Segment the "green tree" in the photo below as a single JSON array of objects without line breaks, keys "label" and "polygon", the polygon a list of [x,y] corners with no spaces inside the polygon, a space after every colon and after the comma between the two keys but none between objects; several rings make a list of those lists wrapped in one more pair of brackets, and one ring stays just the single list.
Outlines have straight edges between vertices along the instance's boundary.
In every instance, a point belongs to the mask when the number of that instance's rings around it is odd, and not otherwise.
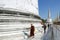
[{"label": "green tree", "polygon": [[43,23],[46,23],[46,19],[41,19]]}]

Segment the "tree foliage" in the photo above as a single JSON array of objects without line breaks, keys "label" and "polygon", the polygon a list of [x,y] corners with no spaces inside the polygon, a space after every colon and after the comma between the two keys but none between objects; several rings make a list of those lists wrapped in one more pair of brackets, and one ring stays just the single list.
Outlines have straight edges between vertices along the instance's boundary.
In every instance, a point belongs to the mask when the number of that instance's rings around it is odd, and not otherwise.
[{"label": "tree foliage", "polygon": [[41,19],[43,23],[46,23],[46,19]]}]

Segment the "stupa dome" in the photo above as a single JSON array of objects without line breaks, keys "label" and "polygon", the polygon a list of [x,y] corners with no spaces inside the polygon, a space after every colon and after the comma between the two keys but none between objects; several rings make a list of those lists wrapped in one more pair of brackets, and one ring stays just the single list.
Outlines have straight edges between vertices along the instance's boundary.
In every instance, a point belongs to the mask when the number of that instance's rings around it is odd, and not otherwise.
[{"label": "stupa dome", "polygon": [[2,10],[6,10],[15,11],[27,13],[36,15],[40,15],[38,13],[38,0],[0,0],[0,9]]}]

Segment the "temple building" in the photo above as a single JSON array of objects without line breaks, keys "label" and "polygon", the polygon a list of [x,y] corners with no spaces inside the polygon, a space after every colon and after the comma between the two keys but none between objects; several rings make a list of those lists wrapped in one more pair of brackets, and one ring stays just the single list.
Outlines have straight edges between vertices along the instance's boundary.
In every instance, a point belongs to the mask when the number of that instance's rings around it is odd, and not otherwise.
[{"label": "temple building", "polygon": [[58,11],[56,19],[54,20],[54,24],[60,25],[60,15]]}]

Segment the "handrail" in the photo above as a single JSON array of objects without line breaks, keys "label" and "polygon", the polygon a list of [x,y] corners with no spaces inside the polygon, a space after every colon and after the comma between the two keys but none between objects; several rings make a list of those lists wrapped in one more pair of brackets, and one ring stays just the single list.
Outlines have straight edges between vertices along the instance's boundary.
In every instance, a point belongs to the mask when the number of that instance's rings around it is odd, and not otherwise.
[{"label": "handrail", "polygon": [[59,32],[60,30],[58,27],[60,25],[56,25],[52,28],[56,28]]}]

